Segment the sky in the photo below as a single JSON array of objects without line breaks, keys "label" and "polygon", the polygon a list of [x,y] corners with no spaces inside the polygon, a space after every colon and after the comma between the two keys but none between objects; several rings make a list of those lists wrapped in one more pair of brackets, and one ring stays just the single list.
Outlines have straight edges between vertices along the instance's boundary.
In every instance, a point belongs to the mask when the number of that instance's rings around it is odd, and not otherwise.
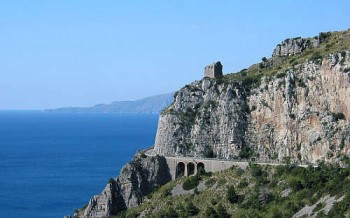
[{"label": "sky", "polygon": [[0,0],[0,110],[31,110],[72,106],[88,106],[122,100],[134,100],[154,95],[172,92],[193,81],[202,79],[204,66],[220,59],[223,66],[224,74],[236,72],[260,61],[262,57],[270,57],[275,46],[285,38],[314,36],[323,31],[345,30],[350,28],[350,1],[342,0],[216,0],[94,0]]}]

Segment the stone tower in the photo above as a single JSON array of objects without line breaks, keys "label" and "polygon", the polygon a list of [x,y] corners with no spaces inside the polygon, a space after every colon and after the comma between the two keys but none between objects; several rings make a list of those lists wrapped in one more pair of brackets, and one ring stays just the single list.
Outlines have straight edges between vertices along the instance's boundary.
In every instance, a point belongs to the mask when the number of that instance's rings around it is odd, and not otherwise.
[{"label": "stone tower", "polygon": [[218,62],[215,62],[211,64],[206,66],[204,70],[204,77],[214,78],[221,77],[223,75],[222,70],[223,67],[220,61],[216,61]]}]

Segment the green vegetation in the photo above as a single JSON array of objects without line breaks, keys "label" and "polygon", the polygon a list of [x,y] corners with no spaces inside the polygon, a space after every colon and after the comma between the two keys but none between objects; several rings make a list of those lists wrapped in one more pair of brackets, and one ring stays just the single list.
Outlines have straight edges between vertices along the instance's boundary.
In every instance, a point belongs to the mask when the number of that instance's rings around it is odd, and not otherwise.
[{"label": "green vegetation", "polygon": [[[135,217],[142,212],[145,217],[189,217],[191,216],[206,217],[291,217],[306,205],[317,205],[312,213],[317,214],[317,217],[343,217],[350,215],[350,167],[342,168],[336,165],[329,165],[321,162],[318,167],[314,167],[310,166],[306,168],[292,166],[291,164],[280,166],[262,166],[254,164],[250,164],[246,170],[235,167],[226,171],[208,175],[184,177],[165,185],[153,193],[151,199],[146,201],[138,207],[123,212],[117,217]],[[198,193],[194,194],[180,195],[164,195],[164,190],[171,190],[177,184],[181,184],[189,189],[192,189],[198,186],[199,180],[210,186],[203,190],[199,189]],[[343,197],[342,201],[335,203],[333,207],[327,215],[322,210],[327,204],[322,202],[317,203],[321,198],[327,196],[336,196],[336,199]],[[285,195],[281,195],[287,190],[291,190]],[[343,159],[349,164],[349,160]]]},{"label": "green vegetation", "polygon": [[110,178],[108,182],[110,184],[116,184],[116,182],[114,178]]},{"label": "green vegetation", "polygon": [[215,158],[216,156],[212,148],[208,148],[210,149],[206,149],[204,153],[204,157],[207,158]]},{"label": "green vegetation", "polygon": [[189,190],[193,189],[198,186],[200,179],[201,178],[197,175],[193,176],[192,176],[185,178],[187,179],[183,182],[182,186],[184,190]]},{"label": "green vegetation", "polygon": [[235,190],[234,186],[230,186],[227,191],[227,198],[229,202],[233,204],[238,202],[239,197]]},{"label": "green vegetation", "polygon": [[247,146],[243,146],[239,153],[239,158],[248,160],[250,158],[253,156],[254,156],[254,150],[251,148]]},{"label": "green vegetation", "polygon": [[332,113],[333,120],[336,121],[341,120],[345,120],[345,115],[341,112],[337,112],[339,113]]},{"label": "green vegetation", "polygon": [[[229,83],[233,84],[236,82],[241,82],[249,90],[256,87],[260,84],[262,78],[264,77],[268,80],[272,79],[276,76],[277,78],[281,78],[285,76],[288,69],[293,69],[298,63],[303,63],[307,60],[313,61],[318,64],[320,64],[323,58],[330,54],[340,53],[342,58],[341,61],[343,61],[346,54],[345,50],[348,50],[350,46],[350,30],[347,31],[320,33],[319,37],[321,42],[320,46],[316,48],[309,48],[302,52],[302,53],[287,57],[273,57],[273,65],[262,64],[265,66],[263,68],[259,67],[259,64],[255,64],[248,68],[244,69],[237,73],[228,74],[221,78],[220,79],[220,83]],[[266,57],[262,58],[263,64],[269,60]],[[312,38],[308,38],[309,43],[311,43]]]}]

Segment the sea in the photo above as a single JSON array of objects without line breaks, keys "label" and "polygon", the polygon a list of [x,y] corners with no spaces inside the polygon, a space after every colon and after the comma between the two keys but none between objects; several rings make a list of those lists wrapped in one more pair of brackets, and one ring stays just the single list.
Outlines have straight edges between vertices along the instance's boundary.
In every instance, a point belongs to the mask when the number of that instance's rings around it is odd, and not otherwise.
[{"label": "sea", "polygon": [[108,182],[109,178],[117,176],[123,165],[130,161],[138,149],[146,149],[154,144],[158,119],[158,115],[152,114],[124,114],[102,113],[62,113],[35,111],[0,111],[0,217],[39,218],[62,218],[66,215],[72,215],[74,209],[80,208],[86,205],[92,196],[100,193]]}]

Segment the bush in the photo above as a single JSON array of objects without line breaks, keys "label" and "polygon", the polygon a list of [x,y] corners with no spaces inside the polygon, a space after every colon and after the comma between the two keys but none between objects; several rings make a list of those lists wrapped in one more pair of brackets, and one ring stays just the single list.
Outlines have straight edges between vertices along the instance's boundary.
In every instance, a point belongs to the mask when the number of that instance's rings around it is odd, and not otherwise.
[{"label": "bush", "polygon": [[187,216],[194,216],[198,214],[199,213],[199,209],[191,202],[193,201],[188,201],[186,205],[185,206],[185,211]]},{"label": "bush", "polygon": [[217,206],[217,208],[216,213],[217,211],[217,216],[220,218],[229,218],[231,217],[227,212],[226,208],[222,206],[224,205],[220,204]]},{"label": "bush", "polygon": [[241,84],[247,88],[249,88],[256,84],[259,84],[260,82],[260,78],[261,80],[262,75],[247,75],[247,76],[243,78],[242,82],[243,83]]},{"label": "bush", "polygon": [[108,182],[110,184],[115,184],[116,182],[117,181],[113,178],[110,178]]},{"label": "bush", "polygon": [[345,120],[345,115],[341,112],[337,113],[332,113],[333,120],[336,121],[341,120]]},{"label": "bush", "polygon": [[346,56],[346,52],[344,51],[341,52],[341,57],[345,58],[344,57]]},{"label": "bush", "polygon": [[163,186],[160,188],[160,191],[161,195],[164,199],[165,198],[169,196],[171,196],[172,192],[171,194],[171,188]]},{"label": "bush", "polygon": [[205,211],[205,217],[212,218],[217,218],[218,216],[218,215],[215,210],[215,209],[209,206]]},{"label": "bush", "polygon": [[209,148],[211,149],[207,149],[204,154],[204,157],[207,158],[215,158],[216,156],[214,153],[213,149]]},{"label": "bush", "polygon": [[238,156],[242,159],[248,159],[253,156],[254,152],[251,148],[247,146],[243,146],[243,147],[240,151]]},{"label": "bush", "polygon": [[276,78],[284,78],[286,75],[285,71],[284,73],[280,73],[276,75]]},{"label": "bush", "polygon": [[310,57],[310,61],[311,60],[315,61],[323,58],[321,54],[319,53],[321,52],[317,52],[313,53],[314,54]]},{"label": "bush", "polygon": [[233,203],[237,203],[239,199],[239,197],[236,192],[234,186],[230,186],[227,191],[227,198],[229,201],[229,202],[233,204]]},{"label": "bush", "polygon": [[160,211],[159,212],[155,217],[160,218],[175,218],[179,217],[179,216],[175,209],[171,207],[169,208],[167,208]]},{"label": "bush", "polygon": [[185,190],[189,190],[193,189],[198,186],[200,179],[201,178],[197,175],[193,176],[191,176],[186,179],[183,184],[182,187]]},{"label": "bush", "polygon": [[322,42],[327,41],[325,40],[331,36],[331,32],[322,32],[319,34],[319,38],[320,42]]}]

